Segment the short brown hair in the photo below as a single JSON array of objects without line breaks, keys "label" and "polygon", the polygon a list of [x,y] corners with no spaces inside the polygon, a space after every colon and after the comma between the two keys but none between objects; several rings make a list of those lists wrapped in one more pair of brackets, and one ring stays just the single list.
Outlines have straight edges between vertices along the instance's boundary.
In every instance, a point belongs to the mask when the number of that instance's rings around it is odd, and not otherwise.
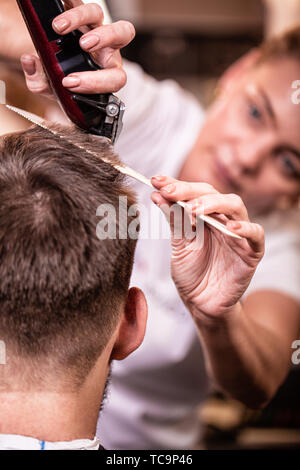
[{"label": "short brown hair", "polygon": [[119,196],[126,196],[128,207],[135,202],[134,194],[125,184],[124,176],[106,162],[72,145],[76,143],[117,163],[117,158],[108,142],[104,139],[92,137],[78,130],[55,126],[55,130],[66,136],[68,141],[38,127],[34,127],[24,132],[4,136],[0,142],[0,339],[5,341],[13,355],[41,365],[50,360],[58,374],[63,375],[67,372],[80,385],[107,343],[120,317],[120,306],[127,293],[132,266],[136,241],[117,239],[98,240],[95,227],[99,221],[96,217],[97,207],[103,203],[112,204],[118,212]]}]

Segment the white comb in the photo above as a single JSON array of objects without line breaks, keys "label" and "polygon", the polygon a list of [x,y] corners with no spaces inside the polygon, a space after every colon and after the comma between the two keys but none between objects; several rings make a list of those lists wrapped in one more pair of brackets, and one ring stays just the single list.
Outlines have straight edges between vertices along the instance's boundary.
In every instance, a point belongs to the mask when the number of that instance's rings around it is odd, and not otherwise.
[{"label": "white comb", "polygon": [[[91,154],[99,159],[99,155],[81,146],[70,141],[65,137],[61,135],[54,130],[49,128],[45,125],[44,120],[40,117],[26,111],[7,104],[5,105],[8,109],[18,114],[32,123],[41,127],[55,135],[67,141],[86,152]],[[120,172],[135,179],[136,180],[152,188],[153,188],[152,182],[148,178],[137,172],[131,168],[123,164],[114,164],[108,159],[101,157],[103,161],[111,165]],[[198,217],[206,223],[212,226],[223,233],[231,237],[236,238],[241,240],[242,238],[238,235],[230,231],[220,222],[210,216],[199,214]],[[177,204],[186,209],[187,205],[181,201],[177,201]]]}]

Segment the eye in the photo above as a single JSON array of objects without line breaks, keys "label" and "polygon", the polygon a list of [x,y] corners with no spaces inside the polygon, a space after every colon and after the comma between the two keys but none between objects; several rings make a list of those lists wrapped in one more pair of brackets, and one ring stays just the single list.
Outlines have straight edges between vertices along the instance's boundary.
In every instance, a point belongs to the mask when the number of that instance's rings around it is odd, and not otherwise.
[{"label": "eye", "polygon": [[250,104],[249,107],[249,114],[253,119],[258,120],[262,119],[262,114],[259,109],[255,104]]},{"label": "eye", "polygon": [[295,178],[299,178],[300,176],[300,171],[298,159],[296,156],[287,152],[282,152],[278,154],[281,170],[285,176]]}]

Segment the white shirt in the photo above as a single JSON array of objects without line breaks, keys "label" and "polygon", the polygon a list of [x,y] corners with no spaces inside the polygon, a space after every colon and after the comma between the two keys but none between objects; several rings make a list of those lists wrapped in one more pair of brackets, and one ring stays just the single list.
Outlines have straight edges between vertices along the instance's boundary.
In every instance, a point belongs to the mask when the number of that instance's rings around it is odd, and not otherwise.
[{"label": "white shirt", "polygon": [[288,210],[277,210],[262,218],[255,220],[264,227],[266,238],[265,256],[259,265],[248,289],[246,294],[259,289],[276,290],[292,297],[300,302],[300,209],[292,209]]},{"label": "white shirt", "polygon": [[100,442],[98,438],[96,437],[92,440],[83,439],[64,442],[52,442],[42,441],[31,437],[19,435],[7,434],[0,434],[0,450],[99,450]]},{"label": "white shirt", "polygon": [[[145,339],[141,347],[127,359],[113,364],[110,392],[99,423],[97,433],[106,449],[178,449],[194,447],[199,434],[199,425],[195,409],[206,398],[209,388],[201,346],[193,321],[178,295],[170,275],[170,240],[152,240],[142,239],[147,227],[149,210],[154,211],[151,220],[159,220],[168,229],[164,218],[150,200],[151,189],[137,182],[135,186],[140,202],[146,207],[141,216],[141,236],[138,242],[131,285],[139,286],[144,292],[148,302],[149,316]],[[138,65],[127,63],[128,84],[119,94],[126,104],[125,126],[116,148],[124,162],[149,177],[159,173],[176,177],[185,159],[195,142],[204,119],[203,110],[193,97],[182,90],[178,85],[171,81],[158,82],[144,73]],[[269,221],[270,229],[279,226],[279,232],[267,234],[267,251],[266,256],[253,283],[253,289],[266,288],[278,289],[300,300],[299,235],[299,211],[296,212],[288,230],[287,226],[290,219],[286,213],[284,217],[276,215],[275,219],[283,222]],[[274,276],[274,265],[278,266],[278,274]]]}]

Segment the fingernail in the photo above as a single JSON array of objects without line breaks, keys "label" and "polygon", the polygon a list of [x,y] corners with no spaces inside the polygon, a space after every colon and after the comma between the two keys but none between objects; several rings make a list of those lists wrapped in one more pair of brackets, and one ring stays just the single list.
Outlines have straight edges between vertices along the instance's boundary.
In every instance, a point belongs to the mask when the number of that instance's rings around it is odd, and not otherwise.
[{"label": "fingernail", "polygon": [[174,192],[176,188],[174,184],[170,184],[166,186],[167,187],[162,188],[162,190],[170,194],[170,193]]},{"label": "fingernail", "polygon": [[154,179],[158,181],[162,181],[166,178],[164,176],[160,175],[155,175],[157,176],[153,176],[152,179]]},{"label": "fingernail", "polygon": [[57,31],[61,32],[67,29],[70,25],[70,21],[64,18],[60,18],[62,19],[57,19],[53,21],[53,25]]},{"label": "fingernail", "polygon": [[159,206],[160,200],[160,198],[159,193],[155,192],[153,193],[152,193],[151,197],[154,204],[157,204],[155,205]]},{"label": "fingernail", "polygon": [[35,61],[31,58],[24,58],[26,57],[22,58],[21,59],[23,69],[26,74],[26,75],[31,76],[35,74],[36,72],[36,65]]},{"label": "fingernail", "polygon": [[90,49],[98,44],[100,40],[99,36],[90,34],[90,35],[81,38],[80,42],[81,46],[87,49]]},{"label": "fingernail", "polygon": [[64,86],[68,88],[72,88],[80,86],[81,81],[79,77],[65,77],[62,82],[63,86]]}]

